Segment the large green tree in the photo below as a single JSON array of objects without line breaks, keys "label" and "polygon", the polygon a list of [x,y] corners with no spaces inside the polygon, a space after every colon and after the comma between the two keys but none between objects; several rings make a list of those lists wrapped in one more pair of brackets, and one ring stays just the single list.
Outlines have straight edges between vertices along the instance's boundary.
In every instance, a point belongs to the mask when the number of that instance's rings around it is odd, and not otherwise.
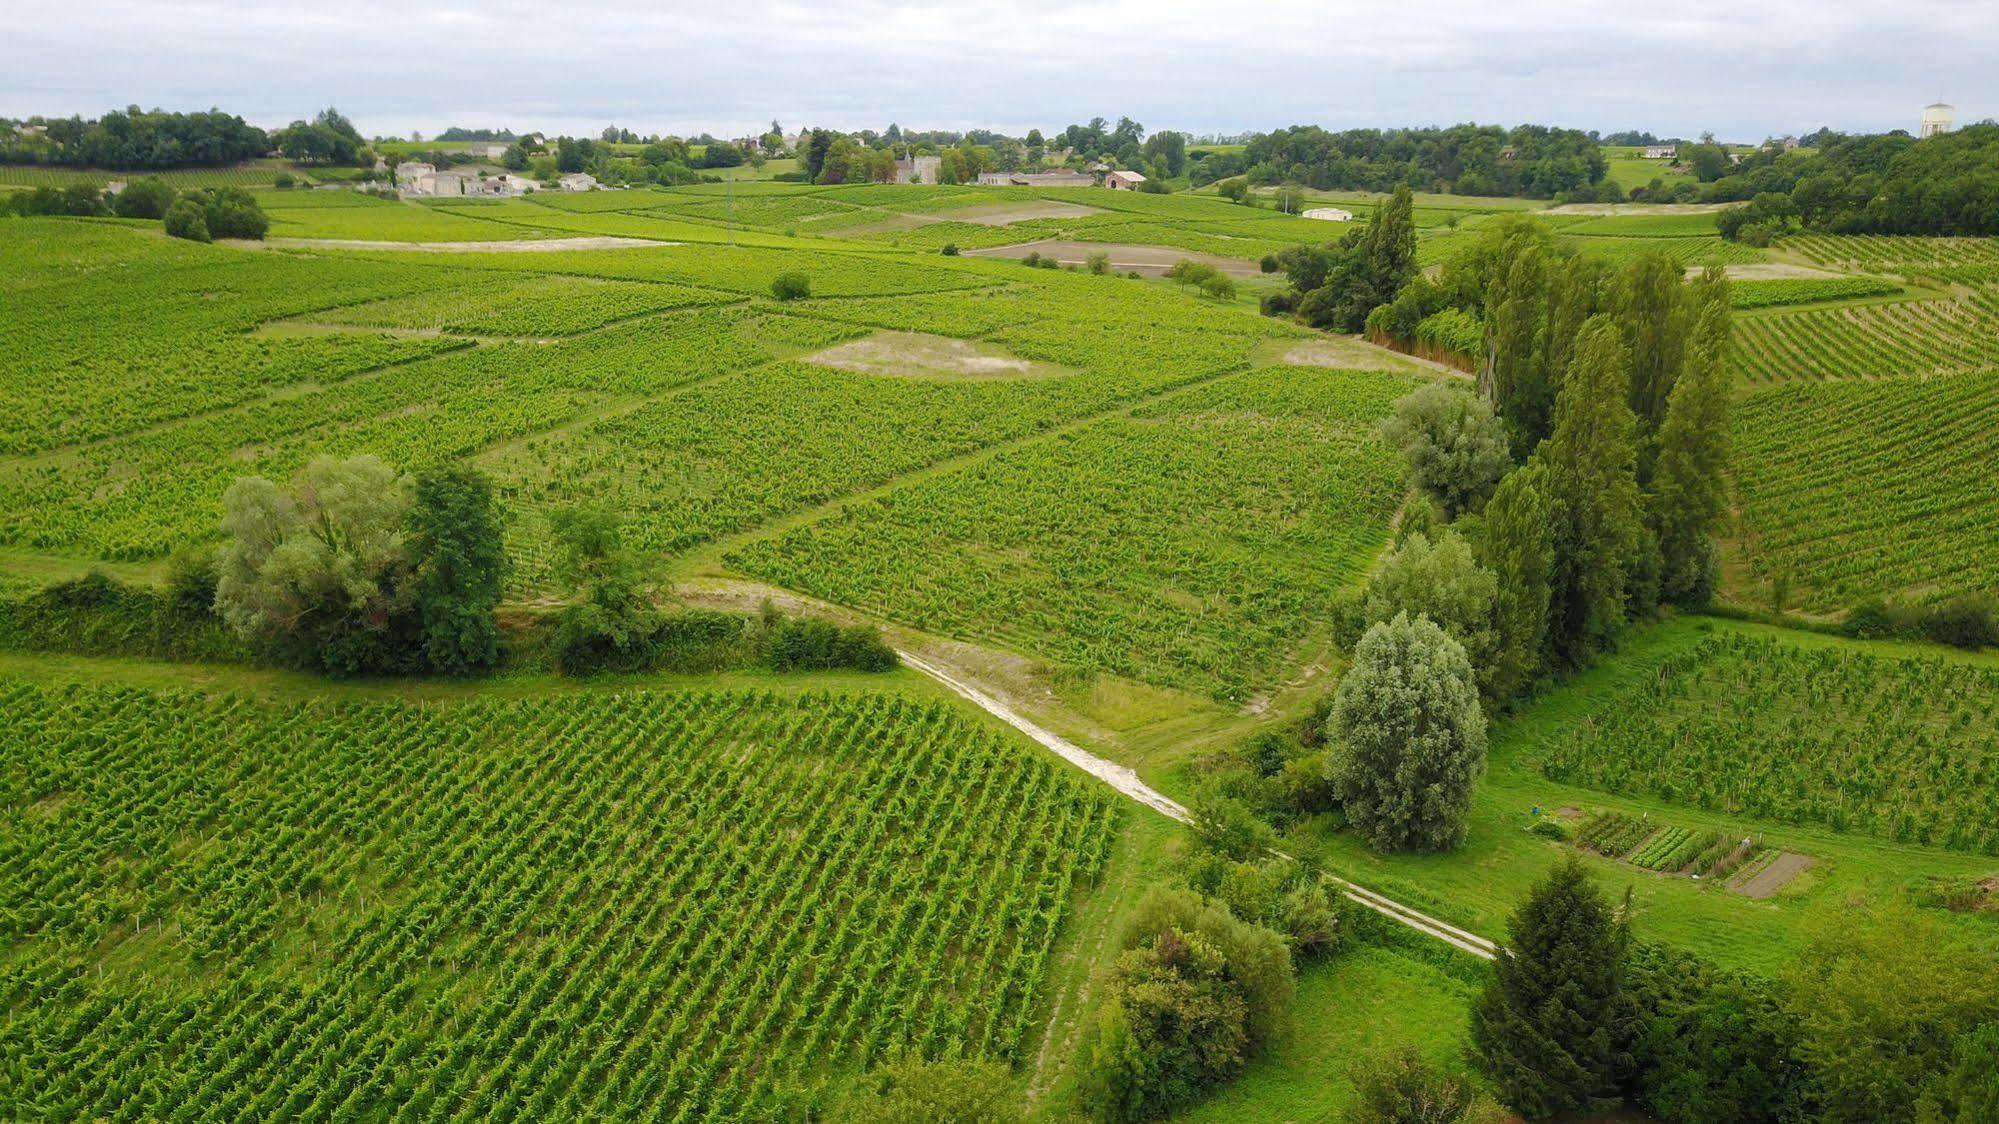
[{"label": "large green tree", "polygon": [[1546,463],[1535,461],[1506,475],[1486,505],[1475,555],[1480,565],[1494,577],[1493,646],[1484,674],[1489,697],[1499,704],[1513,698],[1536,677],[1542,665],[1550,612],[1551,585],[1555,563],[1554,531],[1562,521]]},{"label": "large green tree", "polygon": [[1578,859],[1570,855],[1536,886],[1511,922],[1509,944],[1501,949],[1484,990],[1474,1003],[1471,1016],[1472,1060],[1489,1080],[1499,1101],[1533,1121],[1610,1108],[1616,1103],[1617,1030],[1612,1021],[1621,1004],[1628,934]]},{"label": "large green tree", "polygon": [[1565,666],[1581,666],[1591,654],[1608,646],[1626,619],[1627,597],[1645,562],[1641,555],[1649,547],[1636,475],[1636,425],[1627,401],[1629,357],[1616,324],[1601,314],[1585,324],[1572,368],[1564,379],[1556,405],[1553,432],[1537,454],[1548,466],[1552,491],[1563,517],[1556,534],[1556,566],[1552,588],[1549,639],[1554,656]]},{"label": "large green tree", "polygon": [[1498,588],[1493,574],[1478,565],[1467,542],[1451,528],[1410,534],[1380,563],[1361,598],[1358,624],[1364,629],[1402,615],[1428,618],[1462,646],[1483,686],[1495,645],[1493,617]]},{"label": "large green tree", "polygon": [[1673,389],[1659,433],[1648,508],[1661,551],[1661,590],[1665,598],[1684,604],[1705,603],[1717,577],[1718,557],[1711,536],[1725,508],[1730,394],[1730,317],[1727,284],[1718,267],[1710,267],[1694,291],[1695,315],[1684,368]]},{"label": "large green tree", "polygon": [[1662,424],[1671,392],[1683,365],[1690,322],[1688,302],[1680,264],[1662,253],[1644,253],[1633,259],[1615,281],[1611,312],[1624,336],[1629,361],[1630,405],[1641,434],[1651,436]]},{"label": "large green tree", "polygon": [[1448,382],[1430,382],[1396,401],[1393,414],[1380,426],[1384,438],[1401,451],[1412,482],[1438,500],[1447,518],[1480,508],[1511,464],[1508,436],[1486,401]]},{"label": "large green tree", "polygon": [[452,675],[492,666],[498,656],[498,634],[494,615],[502,597],[506,562],[500,513],[490,480],[476,468],[446,464],[417,472],[413,482],[413,499],[408,518],[416,597],[421,614],[425,657],[432,668]]},{"label": "large green tree", "polygon": [[1329,739],[1335,746],[1330,775],[1352,826],[1378,851],[1439,851],[1461,842],[1473,789],[1485,766],[1486,730],[1474,672],[1462,646],[1426,617],[1400,616],[1371,626],[1356,646],[1350,666],[1336,692],[1329,720]]}]

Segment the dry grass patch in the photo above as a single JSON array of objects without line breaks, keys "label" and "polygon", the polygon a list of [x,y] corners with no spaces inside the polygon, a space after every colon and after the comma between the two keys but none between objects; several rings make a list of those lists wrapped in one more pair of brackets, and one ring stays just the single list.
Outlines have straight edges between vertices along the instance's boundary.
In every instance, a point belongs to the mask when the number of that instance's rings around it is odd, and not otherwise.
[{"label": "dry grass patch", "polygon": [[836,345],[811,356],[806,360],[825,366],[882,376],[951,381],[1058,377],[1073,372],[1055,365],[1022,359],[992,345],[928,334],[890,331]]}]

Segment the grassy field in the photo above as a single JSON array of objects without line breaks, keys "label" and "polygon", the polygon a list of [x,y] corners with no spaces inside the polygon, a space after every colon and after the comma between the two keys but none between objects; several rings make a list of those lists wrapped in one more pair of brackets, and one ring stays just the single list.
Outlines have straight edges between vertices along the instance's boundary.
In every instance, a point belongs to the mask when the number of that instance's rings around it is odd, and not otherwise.
[{"label": "grassy field", "polygon": [[[115,686],[59,687],[13,678],[0,685],[0,713],[17,734],[4,784],[6,993],[40,997],[9,1032],[15,1063],[0,1081],[0,1101],[123,1120],[187,1109],[259,1116],[424,1109],[538,1116],[669,1111],[766,1118],[817,1104],[860,1065],[903,1043],[934,1052],[1011,1059],[1022,1041],[1070,892],[1096,875],[1118,811],[1109,792],[934,703],[893,693],[701,691],[459,703],[442,709],[370,702],[293,702]],[[396,1075],[419,1057],[428,1075],[420,1089]]]}]

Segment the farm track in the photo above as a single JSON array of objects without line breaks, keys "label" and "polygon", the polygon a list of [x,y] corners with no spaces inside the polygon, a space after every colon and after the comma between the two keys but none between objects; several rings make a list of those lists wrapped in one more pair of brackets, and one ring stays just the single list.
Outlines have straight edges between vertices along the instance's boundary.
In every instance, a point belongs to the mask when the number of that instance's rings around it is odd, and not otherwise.
[{"label": "farm track", "polygon": [[[1147,785],[1134,770],[1098,756],[1036,724],[1003,701],[956,676],[944,668],[903,649],[898,653],[908,666],[938,681],[955,693],[1008,724],[1038,744],[1105,783],[1123,795],[1185,825],[1193,823],[1189,809]],[[1488,939],[1449,924],[1336,875],[1327,874],[1351,900],[1390,919],[1469,954],[1488,961],[1496,958],[1498,946]]]}]

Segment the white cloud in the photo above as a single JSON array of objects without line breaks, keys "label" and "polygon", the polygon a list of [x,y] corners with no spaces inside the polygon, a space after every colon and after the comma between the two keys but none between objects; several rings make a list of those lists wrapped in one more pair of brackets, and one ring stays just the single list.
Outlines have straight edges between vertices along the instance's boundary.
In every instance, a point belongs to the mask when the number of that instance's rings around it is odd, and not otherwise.
[{"label": "white cloud", "polygon": [[269,126],[336,104],[369,133],[431,132],[450,124],[591,131],[611,122],[641,131],[748,131],[775,117],[789,125],[1029,128],[1126,113],[1150,126],[1233,131],[1312,121],[1332,127],[1523,121],[1689,134],[1706,129],[1741,140],[1829,125],[1854,131],[1910,127],[1921,104],[1943,95],[1967,120],[1999,113],[1999,4],[1930,0],[1896,5],[1769,0],[1699,1],[1643,10],[1627,3],[1409,1],[1393,4],[1284,0],[1226,5],[1175,0],[1050,3],[729,0],[721,3],[547,2],[278,4],[220,0],[168,6],[129,0],[62,5],[45,0],[9,0],[10,62],[0,77],[0,114],[96,112],[133,102],[177,108],[225,107]]}]

